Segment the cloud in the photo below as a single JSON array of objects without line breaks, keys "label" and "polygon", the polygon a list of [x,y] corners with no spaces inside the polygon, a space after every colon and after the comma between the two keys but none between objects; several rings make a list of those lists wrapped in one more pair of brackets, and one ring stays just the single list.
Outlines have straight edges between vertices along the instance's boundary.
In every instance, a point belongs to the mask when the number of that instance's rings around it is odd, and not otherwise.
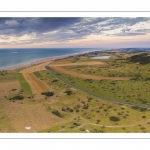
[{"label": "cloud", "polygon": [[69,41],[79,39],[83,39],[90,35],[115,36],[132,36],[145,35],[149,33],[150,33],[150,18],[146,17],[129,18],[125,17],[96,17],[93,18],[89,17],[84,18],[76,17],[72,18],[68,17],[64,18],[63,17],[59,17],[51,18],[47,17],[45,18],[0,18],[0,44],[1,42],[2,41],[8,43],[6,42],[32,43],[39,42],[37,43],[56,41],[54,42],[58,42]]},{"label": "cloud", "polygon": [[15,20],[6,20],[5,24],[9,26],[18,26],[20,24]]}]

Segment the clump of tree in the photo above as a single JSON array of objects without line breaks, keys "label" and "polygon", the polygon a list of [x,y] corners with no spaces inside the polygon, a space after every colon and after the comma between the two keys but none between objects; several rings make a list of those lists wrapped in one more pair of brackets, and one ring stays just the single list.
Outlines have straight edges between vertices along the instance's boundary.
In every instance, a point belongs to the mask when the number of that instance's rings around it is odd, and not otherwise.
[{"label": "clump of tree", "polygon": [[40,94],[47,96],[53,96],[55,94],[52,92],[43,92]]}]

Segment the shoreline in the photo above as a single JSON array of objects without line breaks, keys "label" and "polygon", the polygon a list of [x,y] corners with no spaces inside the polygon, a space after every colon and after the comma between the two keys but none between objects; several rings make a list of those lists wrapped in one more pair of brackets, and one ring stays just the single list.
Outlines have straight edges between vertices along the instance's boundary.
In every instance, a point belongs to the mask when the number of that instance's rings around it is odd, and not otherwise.
[{"label": "shoreline", "polygon": [[[27,62],[25,63],[12,66],[1,69],[0,70],[0,71],[5,70],[14,70],[27,67],[31,67],[30,66],[42,63],[49,61],[53,61],[59,59],[65,58],[71,56],[76,56],[82,54],[87,54],[91,52],[97,52],[95,51],[87,51],[83,52],[80,52],[72,54],[68,54],[64,55],[51,57],[41,58],[41,59],[29,62]],[[101,50],[96,50],[99,51]]]}]

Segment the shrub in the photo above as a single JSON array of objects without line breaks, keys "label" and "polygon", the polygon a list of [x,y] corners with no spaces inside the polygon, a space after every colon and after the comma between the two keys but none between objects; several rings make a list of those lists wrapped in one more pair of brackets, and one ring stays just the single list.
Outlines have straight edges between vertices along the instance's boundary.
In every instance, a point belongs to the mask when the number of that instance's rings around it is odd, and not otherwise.
[{"label": "shrub", "polygon": [[83,109],[88,109],[89,105],[88,107],[88,104],[85,104],[83,107]]},{"label": "shrub", "polygon": [[116,122],[116,121],[120,121],[120,118],[115,116],[110,116],[110,120]]},{"label": "shrub", "polygon": [[22,95],[18,95],[16,96],[15,96],[11,99],[16,100],[22,100],[24,97]]},{"label": "shrub", "polygon": [[73,123],[73,125],[77,126],[81,126],[80,125],[79,123]]},{"label": "shrub", "polygon": [[57,82],[59,80],[54,80],[51,82]]},{"label": "shrub", "polygon": [[71,95],[72,93],[72,91],[71,90],[67,90],[64,92],[68,95]]},{"label": "shrub", "polygon": [[62,108],[62,111],[65,111],[65,108]]},{"label": "shrub", "polygon": [[96,123],[99,123],[101,121],[99,120],[98,119]]},{"label": "shrub", "polygon": [[12,91],[16,91],[18,89],[12,89]]},{"label": "shrub", "polygon": [[141,113],[142,112],[147,110],[147,108],[140,108]]},{"label": "shrub", "polygon": [[57,110],[53,110],[55,111],[52,111],[52,113],[61,118],[64,116]]},{"label": "shrub", "polygon": [[43,92],[40,94],[47,96],[53,96],[55,94],[52,92]]}]

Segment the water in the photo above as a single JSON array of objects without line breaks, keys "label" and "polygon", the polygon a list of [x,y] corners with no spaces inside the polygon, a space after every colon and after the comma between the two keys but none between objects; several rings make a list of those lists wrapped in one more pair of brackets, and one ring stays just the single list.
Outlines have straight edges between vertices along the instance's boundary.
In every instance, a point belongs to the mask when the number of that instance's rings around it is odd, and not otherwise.
[{"label": "water", "polygon": [[111,57],[109,56],[98,56],[94,57],[91,57],[91,59],[109,59]]},{"label": "water", "polygon": [[37,48],[31,49],[27,48],[29,49],[0,49],[0,70],[10,67],[15,67],[13,66],[20,65],[26,63],[30,63],[35,61],[50,57],[53,58],[55,56],[60,56],[72,54],[84,52],[89,51],[96,51],[101,50],[103,49],[91,48]]}]

